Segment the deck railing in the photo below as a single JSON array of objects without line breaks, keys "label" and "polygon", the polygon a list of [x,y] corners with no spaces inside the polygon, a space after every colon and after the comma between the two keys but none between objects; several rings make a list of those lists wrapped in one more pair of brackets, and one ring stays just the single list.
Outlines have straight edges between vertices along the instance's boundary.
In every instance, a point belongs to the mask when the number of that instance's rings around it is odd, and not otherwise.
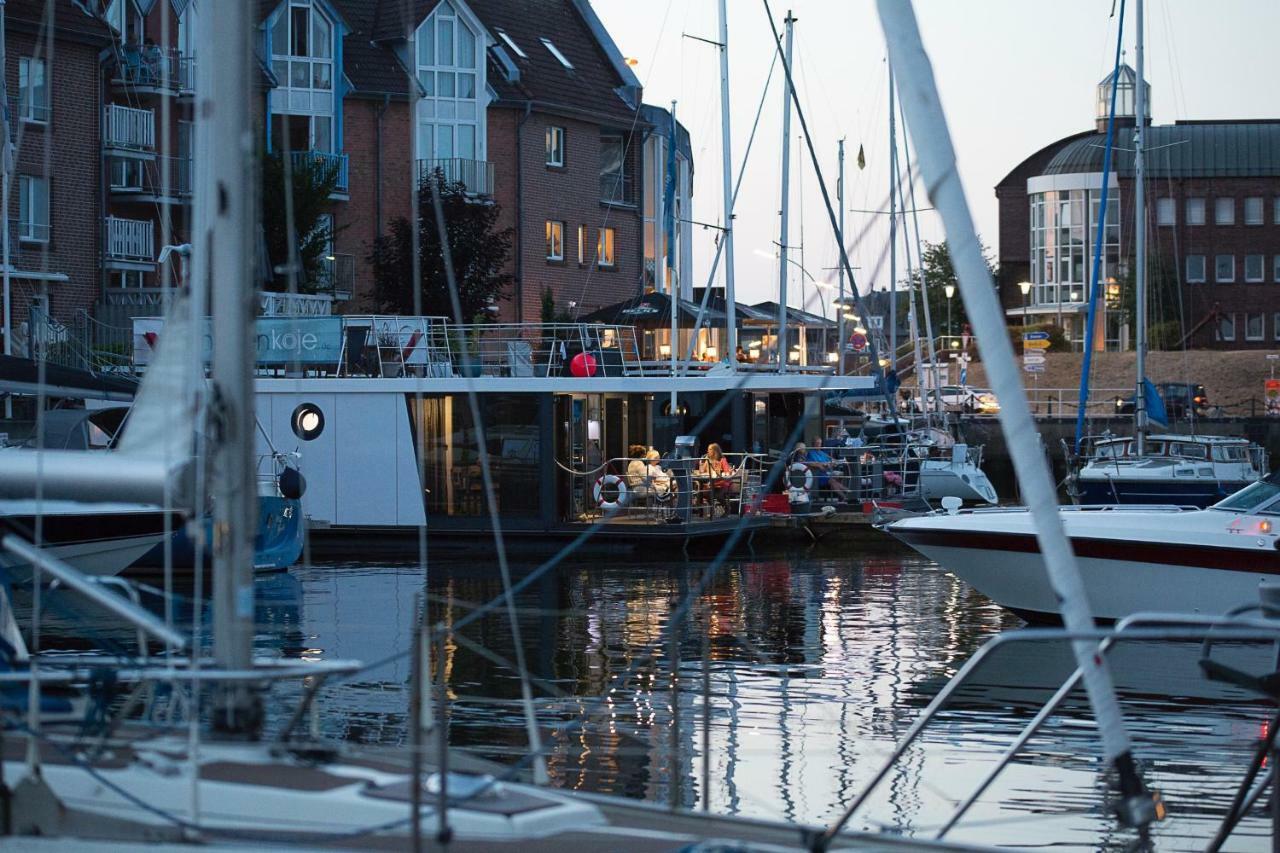
[{"label": "deck railing", "polygon": [[471,194],[490,196],[494,191],[494,164],[487,161],[462,158],[445,158],[441,159],[418,159],[419,177],[420,181],[437,171],[443,173],[446,183],[462,183]]},{"label": "deck railing", "polygon": [[142,151],[153,151],[155,147],[155,116],[153,110],[133,108],[116,104],[111,104],[104,107],[103,130],[103,145],[108,148]]},{"label": "deck railing", "polygon": [[106,247],[106,255],[109,260],[132,261],[153,261],[155,257],[154,246],[154,228],[151,220],[134,220],[108,216],[106,223],[107,236]]},{"label": "deck railing", "polygon": [[349,187],[348,162],[348,154],[311,150],[293,152],[293,164],[295,169],[303,169],[308,168],[322,170],[327,173],[331,170],[336,172],[335,192],[346,193]]},{"label": "deck railing", "polygon": [[160,88],[182,92],[194,91],[194,58],[173,49],[164,50],[156,46],[144,46],[129,44],[120,49],[120,64],[118,79],[134,86],[146,88]]}]

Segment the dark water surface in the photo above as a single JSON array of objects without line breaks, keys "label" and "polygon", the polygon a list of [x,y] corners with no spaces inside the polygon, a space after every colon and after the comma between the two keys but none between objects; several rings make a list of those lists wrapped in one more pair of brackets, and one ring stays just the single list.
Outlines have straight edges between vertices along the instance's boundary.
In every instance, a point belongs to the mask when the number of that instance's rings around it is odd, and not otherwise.
[{"label": "dark water surface", "polygon": [[[707,585],[680,626],[678,720],[674,720],[668,621],[673,610],[703,578],[707,562],[602,558],[563,565],[519,596],[519,622],[550,779],[558,786],[668,802],[676,784],[681,803],[727,813],[815,823],[830,822],[865,785],[930,698],[986,638],[1022,623],[914,553],[848,550],[729,562]],[[1266,725],[1267,709],[1240,694],[1216,689],[1197,678],[1197,647],[1128,647],[1114,658],[1126,717],[1150,784],[1163,792],[1171,816],[1156,829],[1158,849],[1203,849]],[[1025,647],[1003,651],[901,762],[850,825],[931,836],[1071,668],[1065,648]],[[333,564],[258,578],[259,653],[318,659],[354,658],[373,663],[409,649],[423,573],[416,565]],[[981,843],[1119,849],[1133,837],[1114,828],[1098,773],[1100,761],[1091,714],[1077,696],[991,788],[949,839]],[[437,677],[443,667],[451,702],[451,742],[501,762],[527,761],[527,735],[510,621],[502,608],[462,628],[431,661]],[[322,693],[321,726],[326,734],[365,743],[403,744],[411,662],[403,655]],[[428,572],[431,622],[453,625],[503,588],[491,559],[434,559]],[[1226,850],[1268,849],[1270,825],[1260,808]],[[710,788],[703,789],[704,664],[709,667]],[[282,683],[271,706],[277,726],[298,687]],[[517,579],[535,565],[516,565]]]}]

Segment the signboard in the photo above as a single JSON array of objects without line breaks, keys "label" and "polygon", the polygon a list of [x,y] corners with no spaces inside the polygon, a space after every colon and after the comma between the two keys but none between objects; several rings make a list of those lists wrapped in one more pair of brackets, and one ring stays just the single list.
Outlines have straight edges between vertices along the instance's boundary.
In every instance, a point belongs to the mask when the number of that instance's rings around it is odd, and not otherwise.
[{"label": "signboard", "polygon": [[1272,379],[1265,380],[1264,389],[1264,397],[1266,405],[1266,412],[1267,416],[1275,417],[1280,416],[1280,379]]},{"label": "signboard", "polygon": [[1024,363],[1023,368],[1024,372],[1033,373],[1041,373],[1045,372],[1046,365],[1042,363],[1038,364],[1034,363]]},{"label": "signboard", "polygon": [[[255,339],[256,359],[259,364],[280,364],[337,365],[342,352],[342,318],[337,316],[323,317],[259,317],[255,323]],[[145,365],[150,362],[163,334],[164,318],[160,317],[133,318],[133,359],[135,365]],[[206,320],[203,350],[203,356],[206,361],[210,360],[212,349],[212,333]]]},{"label": "signboard", "polygon": [[1046,331],[1034,331],[1023,334],[1023,340],[1026,341],[1040,340],[1047,341],[1049,340],[1049,333]]},{"label": "signboard", "polygon": [[1033,339],[1029,340],[1024,340],[1023,345],[1024,349],[1033,350],[1046,350],[1050,348],[1051,344],[1049,340],[1045,339]]},{"label": "signboard", "polygon": [[868,348],[868,340],[866,335],[859,332],[854,332],[850,337],[849,341],[852,348],[857,352],[861,352]]},{"label": "signboard", "polygon": [[1024,364],[1034,363],[1035,364],[1044,364],[1047,360],[1046,356],[1041,352],[1030,351],[1024,354],[1022,358]]}]

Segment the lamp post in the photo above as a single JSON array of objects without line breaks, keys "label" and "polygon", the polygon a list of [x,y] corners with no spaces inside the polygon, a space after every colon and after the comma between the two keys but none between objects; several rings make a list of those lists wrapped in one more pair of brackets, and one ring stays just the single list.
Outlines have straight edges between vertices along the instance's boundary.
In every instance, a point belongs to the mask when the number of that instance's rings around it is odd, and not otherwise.
[{"label": "lamp post", "polygon": [[1027,314],[1028,316],[1028,304],[1029,294],[1033,284],[1029,281],[1021,281],[1018,285],[1023,296],[1024,305],[1023,318],[1023,326],[1028,325]]},{"label": "lamp post", "polygon": [[953,337],[952,316],[952,298],[955,292],[955,284],[948,284],[944,286],[944,291],[947,301],[947,333],[948,337]]}]

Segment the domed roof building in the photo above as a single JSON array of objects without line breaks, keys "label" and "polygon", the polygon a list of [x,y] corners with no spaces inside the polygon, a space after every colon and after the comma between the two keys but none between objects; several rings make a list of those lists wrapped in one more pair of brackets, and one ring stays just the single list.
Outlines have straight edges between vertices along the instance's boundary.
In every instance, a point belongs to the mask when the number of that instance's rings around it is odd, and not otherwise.
[{"label": "domed roof building", "polygon": [[[1170,125],[1151,125],[1149,83],[1147,88],[1144,142],[1147,186],[1149,318],[1156,347],[1272,348],[1280,338],[1280,120],[1180,121]],[[1102,247],[1102,269],[1105,318],[1095,333],[1094,348],[1130,349],[1134,216],[1132,129],[1135,125],[1137,74],[1124,64],[1097,84],[1095,129],[1056,140],[1025,159],[995,187],[999,206],[1000,290],[1010,322],[1059,323],[1077,350],[1084,346],[1086,306],[1097,228],[1111,90],[1117,78],[1115,136]]]}]

